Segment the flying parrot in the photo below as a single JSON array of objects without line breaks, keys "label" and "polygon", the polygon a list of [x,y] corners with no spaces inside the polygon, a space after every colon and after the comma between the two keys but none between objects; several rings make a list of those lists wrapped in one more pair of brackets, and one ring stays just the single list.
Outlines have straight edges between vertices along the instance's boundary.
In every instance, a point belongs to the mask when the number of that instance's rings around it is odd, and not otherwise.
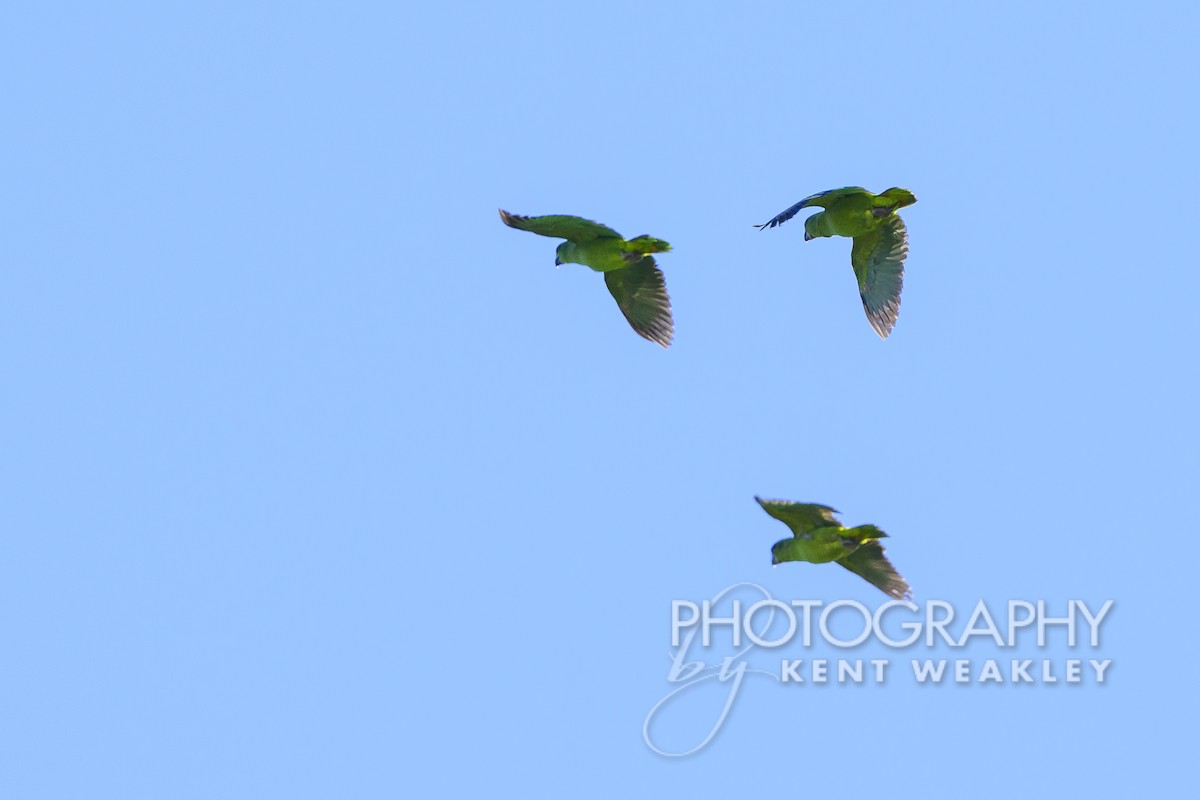
[{"label": "flying parrot", "polygon": [[888,535],[874,525],[865,525],[852,528],[843,527],[836,517],[837,511],[824,505],[799,503],[782,500],[765,500],[756,496],[756,500],[769,515],[786,524],[795,536],[775,543],[772,548],[772,565],[788,561],[805,561],[813,563],[837,562],[897,600],[911,600],[911,588],[889,562],[879,541]]},{"label": "flying parrot", "polygon": [[805,241],[819,237],[842,236],[853,238],[851,258],[863,305],[870,324],[882,339],[889,335],[898,317],[904,264],[908,251],[906,226],[896,211],[917,202],[911,191],[892,187],[878,196],[858,187],[844,187],[815,194],[800,201],[764,224],[755,226],[759,229],[772,228],[790,219],[803,208],[817,206],[825,209],[805,219]]},{"label": "flying parrot", "polygon": [[565,215],[517,216],[500,209],[500,216],[505,225],[541,235],[567,239],[556,250],[556,266],[565,263],[579,263],[603,273],[606,285],[634,331],[645,338],[667,348],[673,338],[673,320],[664,277],[650,254],[672,250],[668,242],[645,235],[626,240],[611,228],[579,217]]}]

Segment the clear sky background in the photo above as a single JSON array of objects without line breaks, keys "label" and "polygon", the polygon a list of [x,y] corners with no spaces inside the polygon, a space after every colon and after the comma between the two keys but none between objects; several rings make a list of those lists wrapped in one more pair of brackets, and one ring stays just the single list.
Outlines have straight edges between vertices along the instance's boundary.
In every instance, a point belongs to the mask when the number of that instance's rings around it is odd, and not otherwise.
[{"label": "clear sky background", "polygon": [[[201,798],[462,796],[512,790],[527,796],[1114,796],[1161,789],[1189,775],[1195,713],[1196,296],[1198,13],[1192,3],[776,3],[713,6],[612,1],[590,4],[204,3],[26,4],[1,11],[3,271],[0,314],[0,793],[7,797]],[[769,565],[769,546],[787,532],[754,504],[755,494],[826,503],[889,532],[888,553],[923,601],[1116,600],[1100,651],[1114,662],[1106,686],[969,687],[748,685],[714,743],[689,759],[659,758],[641,741],[644,716],[667,691],[670,600],[701,600],[740,580],[760,583],[778,597],[883,602],[880,592],[835,566]],[[752,228],[806,195],[842,185],[910,187],[920,201],[903,213],[912,239],[899,324],[886,342],[870,331],[854,287],[847,239],[804,242],[800,220],[761,234]],[[674,244],[660,259],[675,308],[676,342],[667,352],[631,333],[597,275],[576,264],[553,269],[555,241],[503,227],[497,207],[521,214],[572,213]],[[663,737],[699,736],[715,707],[682,707]]]}]

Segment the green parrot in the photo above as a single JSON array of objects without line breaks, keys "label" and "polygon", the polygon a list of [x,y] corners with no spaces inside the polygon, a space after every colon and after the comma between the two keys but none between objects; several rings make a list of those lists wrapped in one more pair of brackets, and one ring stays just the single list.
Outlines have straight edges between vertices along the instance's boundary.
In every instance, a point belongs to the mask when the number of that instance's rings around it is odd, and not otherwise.
[{"label": "green parrot", "polygon": [[858,187],[844,187],[815,194],[800,201],[764,224],[753,226],[761,230],[782,224],[803,208],[817,206],[825,209],[805,219],[805,241],[819,237],[842,236],[853,238],[851,259],[866,314],[871,325],[881,338],[887,338],[898,318],[904,264],[908,251],[906,226],[896,211],[917,202],[911,191],[892,187],[878,196]]},{"label": "green parrot", "polygon": [[865,525],[852,528],[843,527],[836,517],[837,511],[824,505],[799,503],[781,500],[765,500],[756,496],[756,500],[769,515],[785,523],[795,536],[772,545],[772,565],[790,561],[805,561],[813,563],[837,562],[897,600],[911,600],[911,588],[888,561],[878,540],[888,535],[874,525]]},{"label": "green parrot", "polygon": [[565,215],[517,216],[500,209],[500,217],[507,226],[547,236],[567,239],[556,250],[556,266],[566,263],[579,263],[603,273],[606,285],[634,331],[645,338],[667,348],[673,338],[673,320],[664,277],[650,254],[669,251],[671,247],[667,242],[645,235],[626,240],[613,230],[603,225],[578,217]]}]

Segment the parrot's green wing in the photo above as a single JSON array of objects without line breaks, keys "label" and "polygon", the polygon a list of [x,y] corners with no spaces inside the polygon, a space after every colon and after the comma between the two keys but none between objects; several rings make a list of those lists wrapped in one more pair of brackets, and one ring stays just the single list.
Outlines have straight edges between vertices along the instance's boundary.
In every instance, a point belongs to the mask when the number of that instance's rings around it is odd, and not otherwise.
[{"label": "parrot's green wing", "polygon": [[562,238],[577,244],[600,238],[621,238],[617,232],[601,224],[575,216],[565,215],[550,215],[530,217],[515,215],[500,209],[499,213],[503,222],[511,227],[532,232],[544,236]]},{"label": "parrot's green wing", "polygon": [[866,190],[860,187],[846,187],[830,190],[812,195],[803,199],[779,214],[765,224],[753,226],[760,229],[772,228],[785,222],[793,217],[803,208],[815,206],[827,208],[833,203],[846,197],[861,194],[871,194]]},{"label": "parrot's green wing", "polygon": [[782,500],[767,500],[756,496],[755,499],[770,516],[785,523],[792,531],[794,535],[806,534],[823,527],[841,526],[835,515],[839,512],[825,505],[800,503]]},{"label": "parrot's green wing", "polygon": [[887,338],[894,326],[898,316],[903,282],[903,269],[908,250],[907,229],[899,216],[892,215],[879,223],[875,231],[853,238],[852,263],[859,287],[863,305],[870,324],[881,338]]},{"label": "parrot's green wing", "polygon": [[860,546],[844,558],[837,562],[866,580],[893,598],[899,600],[911,600],[911,588],[907,583],[896,571],[884,554],[884,549],[877,540],[870,540]]},{"label": "parrot's green wing", "polygon": [[629,323],[638,334],[666,348],[670,345],[673,335],[673,321],[669,298],[663,274],[657,267],[652,256],[646,256],[638,262],[628,267],[604,272],[606,285]]}]

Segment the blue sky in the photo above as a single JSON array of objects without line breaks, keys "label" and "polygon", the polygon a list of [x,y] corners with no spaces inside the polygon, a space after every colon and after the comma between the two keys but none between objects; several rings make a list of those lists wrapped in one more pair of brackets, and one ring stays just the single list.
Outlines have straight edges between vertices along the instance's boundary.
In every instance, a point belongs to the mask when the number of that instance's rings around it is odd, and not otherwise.
[{"label": "blue sky", "polygon": [[[1151,791],[1183,779],[1188,739],[1177,722],[1194,714],[1191,536],[1198,474],[1195,371],[1196,9],[1187,3],[1059,4],[780,4],[725,8],[612,2],[593,4],[42,4],[2,12],[4,284],[0,297],[0,570],[0,787],[6,797],[382,797],[496,791],[584,796],[758,793],[960,796]],[[1114,662],[1105,686],[747,686],[718,737],[694,757],[666,760],[642,743],[645,715],[668,691],[670,601],[699,601],[742,581],[782,597],[881,603],[883,595],[842,569],[768,563],[784,528],[757,509],[754,494],[821,502],[889,531],[888,553],[917,594],[969,611],[978,600],[1116,601],[1099,651]],[[804,242],[799,222],[759,234],[751,228],[809,193],[844,185],[912,188],[909,256],[899,325],[885,343],[870,330],[855,294],[847,240]],[[676,343],[666,352],[631,333],[595,274],[575,264],[553,269],[554,241],[503,227],[497,207],[523,214],[572,213],[674,244],[660,259],[675,308]],[[670,736],[701,734],[709,707],[681,708]],[[1033,655],[1059,662],[1076,652],[1054,643]]]}]

